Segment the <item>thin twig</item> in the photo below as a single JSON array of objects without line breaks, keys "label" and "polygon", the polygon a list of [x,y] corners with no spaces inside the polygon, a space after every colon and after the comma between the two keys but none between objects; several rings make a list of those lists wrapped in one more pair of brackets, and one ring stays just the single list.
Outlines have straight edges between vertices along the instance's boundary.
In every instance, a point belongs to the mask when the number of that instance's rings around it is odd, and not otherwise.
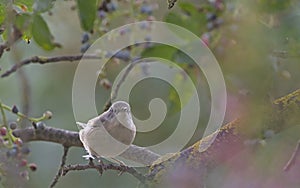
[{"label": "thin twig", "polygon": [[67,155],[69,148],[70,147],[64,146],[64,149],[62,157],[60,166],[58,171],[52,182],[50,186],[52,188],[55,186],[62,174],[64,166],[65,166]]},{"label": "thin twig", "polygon": [[59,62],[64,61],[71,61],[69,62],[77,61],[83,58],[86,59],[98,59],[102,57],[95,55],[71,55],[69,56],[60,56],[50,57],[34,56],[30,58],[22,60],[21,62],[17,63],[14,65],[8,70],[3,74],[2,73],[1,77],[6,77],[15,72],[21,67],[27,65],[31,63],[35,63],[42,64]]},{"label": "thin twig", "polygon": [[119,81],[116,85],[115,89],[112,91],[110,99],[108,100],[104,106],[104,110],[102,111],[104,111],[108,110],[112,103],[112,101],[113,101],[117,98],[118,92],[121,86],[131,71],[134,67],[135,65],[139,63],[139,61],[134,61],[136,62],[131,62],[127,68]]},{"label": "thin twig", "polygon": [[168,9],[171,9],[175,4],[177,0],[168,0]]},{"label": "thin twig", "polygon": [[297,156],[299,155],[300,151],[300,140],[299,140],[296,147],[295,148],[293,153],[291,157],[283,169],[285,171],[289,171],[290,168],[295,164]]},{"label": "thin twig", "polygon": [[63,170],[63,174],[61,175],[65,176],[69,171],[77,171],[89,169],[95,169],[102,174],[102,171],[111,170],[119,171],[122,172],[126,172],[132,175],[136,178],[141,182],[143,183],[146,181],[146,177],[136,170],[135,169],[135,168],[122,165],[114,164],[113,163],[107,164],[101,163],[97,165],[90,161],[88,164],[82,165],[84,164],[69,165],[64,167]]},{"label": "thin twig", "polygon": [[8,47],[9,49],[7,42],[5,42],[5,43],[0,45],[0,58],[1,58],[4,52],[4,49],[5,51]]}]

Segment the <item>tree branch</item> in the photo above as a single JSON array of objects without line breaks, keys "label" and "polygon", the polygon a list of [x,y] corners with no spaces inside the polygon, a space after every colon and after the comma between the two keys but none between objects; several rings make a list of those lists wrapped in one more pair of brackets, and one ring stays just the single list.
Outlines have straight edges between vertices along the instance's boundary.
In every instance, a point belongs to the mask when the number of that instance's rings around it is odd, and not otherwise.
[{"label": "tree branch", "polygon": [[55,186],[62,174],[64,166],[65,166],[66,161],[69,148],[69,147],[64,146],[64,150],[61,161],[61,164],[57,173],[52,182],[50,186],[52,188]]},{"label": "tree branch", "polygon": [[69,61],[71,62],[81,60],[82,58],[85,59],[97,59],[101,58],[100,56],[92,55],[85,55],[81,54],[82,55],[59,56],[51,57],[34,56],[30,58],[22,60],[21,62],[17,63],[14,65],[8,70],[3,74],[2,73],[1,77],[6,77],[15,72],[20,68],[31,63],[35,63],[42,64],[59,62],[64,61]]},{"label": "tree branch", "polygon": [[[45,141],[57,143],[67,147],[75,146],[76,147],[84,147],[79,139],[79,135],[78,132],[72,131],[56,128],[46,126],[41,128],[35,129],[33,127],[22,129],[17,129],[13,131],[13,135],[22,139],[23,142],[38,141]],[[150,165],[161,156],[145,148],[133,145],[131,145],[127,150],[123,152],[120,156],[126,159],[130,160],[146,165]]]},{"label": "tree branch", "polygon": [[300,153],[300,140],[299,140],[296,147],[295,146],[294,152],[293,152],[291,157],[283,169],[285,171],[289,171],[290,169],[296,162],[297,157]]},{"label": "tree branch", "polygon": [[107,164],[101,163],[97,165],[94,164],[92,160],[91,159],[89,163],[85,165],[81,164],[72,165],[68,165],[63,168],[63,174],[61,175],[65,176],[69,171],[77,171],[89,169],[96,169],[102,176],[102,172],[108,170],[113,170],[122,172],[126,172],[132,175],[136,178],[141,182],[143,183],[146,181],[146,177],[137,171],[132,167],[124,166],[125,165]]}]

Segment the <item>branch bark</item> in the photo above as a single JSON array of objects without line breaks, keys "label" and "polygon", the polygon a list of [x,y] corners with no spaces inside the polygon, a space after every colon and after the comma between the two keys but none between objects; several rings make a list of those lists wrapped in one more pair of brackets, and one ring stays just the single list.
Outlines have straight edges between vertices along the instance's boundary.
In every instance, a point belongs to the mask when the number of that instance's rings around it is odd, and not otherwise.
[{"label": "branch bark", "polygon": [[36,56],[25,59],[18,63],[14,64],[11,68],[1,75],[1,77],[6,77],[15,72],[20,68],[24,66],[29,64],[34,63],[42,64],[59,62],[63,61],[67,61],[71,62],[81,60],[82,58],[85,59],[97,59],[101,58],[100,56],[92,55],[85,55],[82,54],[78,55],[61,56],[49,57]]},{"label": "branch bark", "polygon": [[[56,128],[45,126],[45,127],[34,129],[33,127],[22,129],[17,129],[13,131],[13,135],[22,139],[23,142],[38,141],[43,141],[52,142],[63,145],[63,146],[68,147],[84,147],[79,139],[79,135],[78,132],[72,131]],[[122,157],[126,159],[130,160],[146,165],[150,165],[161,156],[145,148],[134,145],[131,145],[125,152],[120,155]]]}]

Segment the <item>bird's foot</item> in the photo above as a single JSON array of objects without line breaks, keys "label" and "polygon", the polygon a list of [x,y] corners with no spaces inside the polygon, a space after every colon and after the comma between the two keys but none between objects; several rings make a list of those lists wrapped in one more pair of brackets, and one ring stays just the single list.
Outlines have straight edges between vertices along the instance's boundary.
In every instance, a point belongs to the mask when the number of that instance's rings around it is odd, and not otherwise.
[{"label": "bird's foot", "polygon": [[83,155],[82,157],[86,159],[87,160],[91,160],[95,159],[95,157],[89,154],[90,155]]}]

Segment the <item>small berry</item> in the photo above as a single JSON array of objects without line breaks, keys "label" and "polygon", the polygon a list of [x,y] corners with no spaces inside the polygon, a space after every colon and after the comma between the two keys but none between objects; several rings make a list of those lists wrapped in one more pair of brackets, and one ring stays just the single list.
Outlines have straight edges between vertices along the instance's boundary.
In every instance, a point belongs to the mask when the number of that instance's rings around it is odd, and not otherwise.
[{"label": "small berry", "polygon": [[26,159],[22,159],[19,164],[20,167],[23,167],[27,165],[27,160]]},{"label": "small berry", "polygon": [[45,119],[51,119],[53,115],[51,111],[47,111],[43,113],[43,117],[45,117]]},{"label": "small berry", "polygon": [[25,179],[28,180],[29,180],[29,174],[27,170],[25,171],[20,172],[20,176]]},{"label": "small berry", "polygon": [[216,19],[217,17],[215,13],[212,13],[210,12],[206,14],[206,17],[207,21],[212,21]]},{"label": "small berry", "polygon": [[218,18],[215,22],[216,26],[219,26],[223,24],[224,22],[225,21],[221,18]]},{"label": "small berry", "polygon": [[90,46],[90,44],[86,43],[82,45],[80,49],[81,54],[82,53],[85,53],[88,49]]},{"label": "small berry", "polygon": [[122,51],[118,51],[115,55],[114,57],[122,60],[126,61],[130,60],[130,51],[128,50],[120,50]]},{"label": "small berry", "polygon": [[21,147],[23,145],[23,141],[19,138],[17,138],[14,142],[16,145]]},{"label": "small berry", "polygon": [[120,29],[120,34],[121,36],[126,34],[127,33],[126,29],[122,29],[121,31]]},{"label": "small berry", "polygon": [[209,33],[204,33],[201,37],[202,42],[207,46],[209,46],[210,42],[210,37],[211,37]]},{"label": "small berry", "polygon": [[21,149],[21,153],[27,155],[30,153],[30,149],[26,146],[23,146]]},{"label": "small berry", "polygon": [[153,10],[152,6],[148,5],[143,5],[142,7],[141,5],[140,12],[143,14],[151,15],[153,11]]},{"label": "small berry", "polygon": [[141,29],[145,29],[149,28],[149,23],[146,21],[142,21],[139,25],[139,26]]},{"label": "small berry", "polygon": [[6,136],[7,132],[7,131],[6,127],[1,127],[0,130],[0,135],[2,136]]},{"label": "small berry", "polygon": [[104,19],[106,16],[106,12],[102,10],[98,11],[98,17],[102,19]]},{"label": "small berry", "polygon": [[112,12],[116,10],[118,6],[116,2],[108,2],[110,3],[106,4],[106,7],[109,12]]},{"label": "small berry", "polygon": [[10,122],[9,125],[9,126],[11,130],[15,130],[17,127],[17,123],[13,121],[14,122]]},{"label": "small berry", "polygon": [[82,45],[83,44],[87,42],[88,42],[89,38],[89,34],[86,32],[84,33],[83,33],[81,41]]},{"label": "small berry", "polygon": [[213,22],[208,22],[206,26],[208,31],[212,31],[210,30],[214,29],[214,27],[215,27]]},{"label": "small berry", "polygon": [[35,163],[31,163],[30,162],[29,167],[31,170],[32,171],[36,171],[37,169],[37,165]]},{"label": "small berry", "polygon": [[13,113],[17,114],[19,111],[16,105],[13,105],[12,110]]},{"label": "small berry", "polygon": [[46,126],[44,122],[38,122],[36,125],[38,130],[43,130]]},{"label": "small berry", "polygon": [[11,149],[6,152],[6,154],[8,158],[11,157],[16,157],[18,153],[18,150],[14,148]]}]

